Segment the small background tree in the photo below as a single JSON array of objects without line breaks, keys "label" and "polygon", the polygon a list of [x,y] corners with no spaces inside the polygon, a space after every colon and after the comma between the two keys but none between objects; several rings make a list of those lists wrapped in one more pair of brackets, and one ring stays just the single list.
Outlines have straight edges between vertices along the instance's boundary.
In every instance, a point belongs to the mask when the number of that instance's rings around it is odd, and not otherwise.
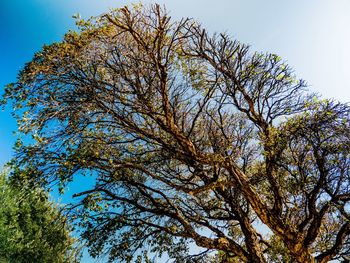
[{"label": "small background tree", "polygon": [[18,185],[14,184],[7,176],[6,172],[0,172],[0,198],[1,202],[0,211],[0,261],[6,263],[25,263],[50,262],[55,263],[78,262],[79,254],[77,247],[78,244],[75,239],[71,237],[71,232],[66,218],[60,212],[58,206],[49,201],[47,193],[39,188],[24,184]]}]

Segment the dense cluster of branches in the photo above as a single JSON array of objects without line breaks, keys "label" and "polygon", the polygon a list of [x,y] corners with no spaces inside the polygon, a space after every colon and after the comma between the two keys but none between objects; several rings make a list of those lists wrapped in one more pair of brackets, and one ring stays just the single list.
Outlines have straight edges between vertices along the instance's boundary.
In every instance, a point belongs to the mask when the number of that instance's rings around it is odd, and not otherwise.
[{"label": "dense cluster of branches", "polygon": [[83,236],[88,239],[92,255],[109,254],[111,260],[132,261],[166,253],[177,262],[323,262],[350,257],[350,185],[349,162],[350,139],[349,106],[319,98],[305,91],[305,83],[295,78],[291,69],[275,54],[251,53],[248,46],[232,40],[225,34],[210,34],[195,21],[188,19],[174,22],[157,4],[150,7],[121,8],[87,21],[78,21],[82,31],[67,33],[63,41],[44,47],[22,71],[16,84],[8,86],[6,96],[19,108],[21,128],[24,133],[31,134],[36,142],[29,145],[18,143],[17,163],[39,183],[60,182],[63,186],[81,172],[97,180],[92,189],[77,194],[82,200],[73,208],[85,230]]}]

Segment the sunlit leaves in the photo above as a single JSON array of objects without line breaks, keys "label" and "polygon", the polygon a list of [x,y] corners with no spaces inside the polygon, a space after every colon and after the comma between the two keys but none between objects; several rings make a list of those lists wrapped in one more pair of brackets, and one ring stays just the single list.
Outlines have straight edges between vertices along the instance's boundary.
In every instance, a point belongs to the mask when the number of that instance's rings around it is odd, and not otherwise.
[{"label": "sunlit leaves", "polygon": [[[81,31],[67,33],[62,41],[42,48],[21,73],[18,82],[7,87],[5,96],[17,109],[21,132],[31,135],[34,142],[16,144],[18,177],[29,178],[37,183],[48,185],[58,183],[62,189],[79,174],[91,175],[96,180],[93,188],[75,195],[80,198],[74,213],[84,231],[83,237],[88,240],[91,254],[96,257],[107,251],[111,260],[133,262],[149,248],[150,255],[161,256],[166,253],[177,262],[205,262],[226,257],[227,262],[273,262],[293,260],[297,262],[311,262],[315,255],[320,262],[339,257],[338,251],[349,254],[344,248],[349,241],[348,209],[349,203],[349,106],[321,99],[306,91],[306,83],[295,76],[293,70],[277,55],[251,52],[249,47],[223,34],[210,35],[200,24],[188,19],[175,22],[156,4],[148,8],[140,6],[116,9],[98,17],[77,21]],[[196,245],[204,252],[196,256],[188,248]],[[259,224],[269,228],[270,234],[262,235]],[[326,246],[324,240],[328,240],[332,245]],[[322,252],[318,244],[328,251]]]}]

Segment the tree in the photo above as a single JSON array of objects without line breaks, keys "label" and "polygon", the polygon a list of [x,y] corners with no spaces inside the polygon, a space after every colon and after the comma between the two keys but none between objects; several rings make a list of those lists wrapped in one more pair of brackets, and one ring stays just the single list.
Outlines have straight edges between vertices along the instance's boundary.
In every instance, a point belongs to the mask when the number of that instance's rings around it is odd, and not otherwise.
[{"label": "tree", "polygon": [[210,35],[200,24],[190,19],[174,21],[156,4],[148,8],[137,6],[131,8],[125,7],[86,21],[79,20],[80,32],[68,32],[61,42],[44,47],[20,73],[18,82],[7,87],[5,98],[13,101],[14,106],[21,109],[18,115],[23,133],[32,135],[36,143],[18,145],[17,163],[39,183],[61,182],[62,187],[80,173],[90,175],[96,183],[92,189],[75,194],[83,199],[74,206],[93,256],[108,253],[111,261],[142,261],[142,255],[159,256],[165,253],[177,262],[323,262],[350,256],[349,187],[349,156],[350,142],[349,105],[322,99],[307,91],[305,82],[296,78],[291,68],[276,55],[251,52],[249,47],[223,34]]},{"label": "tree", "polygon": [[48,199],[47,193],[38,188],[29,188],[27,184],[19,186],[12,182],[3,171],[0,175],[0,199],[2,203],[0,207],[0,262],[14,262],[18,263],[43,262],[51,263],[68,262],[77,262],[79,254],[76,245],[76,241],[71,237],[66,218],[62,216],[57,207],[52,204]]}]

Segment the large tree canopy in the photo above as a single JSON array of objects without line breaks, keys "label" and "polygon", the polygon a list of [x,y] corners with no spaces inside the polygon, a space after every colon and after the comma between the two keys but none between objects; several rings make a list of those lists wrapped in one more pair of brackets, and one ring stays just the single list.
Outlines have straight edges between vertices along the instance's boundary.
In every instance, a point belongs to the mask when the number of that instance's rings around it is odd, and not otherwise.
[{"label": "large tree canopy", "polygon": [[61,214],[58,207],[49,201],[47,193],[40,189],[28,184],[17,185],[9,180],[5,172],[0,172],[0,198],[1,202],[0,209],[0,262],[5,263],[35,263],[39,262],[54,263],[78,262],[79,256],[79,252],[76,241],[71,236],[71,232],[66,217]]},{"label": "large tree canopy", "polygon": [[63,187],[78,174],[84,173],[97,182],[92,189],[76,194],[82,198],[73,211],[79,216],[92,255],[109,254],[111,261],[146,261],[147,256],[160,256],[165,253],[177,262],[323,262],[350,257],[350,188],[349,159],[350,141],[349,106],[320,98],[307,92],[305,83],[294,76],[292,69],[276,55],[251,52],[249,47],[223,34],[210,35],[200,24],[190,19],[174,21],[157,4],[147,8],[138,6],[121,8],[87,21],[78,21],[80,32],[68,32],[61,42],[44,47],[21,72],[17,83],[8,86],[5,97],[11,99],[17,108],[22,131],[33,136],[35,143],[17,145],[17,162],[36,182],[46,184],[59,181]]}]

